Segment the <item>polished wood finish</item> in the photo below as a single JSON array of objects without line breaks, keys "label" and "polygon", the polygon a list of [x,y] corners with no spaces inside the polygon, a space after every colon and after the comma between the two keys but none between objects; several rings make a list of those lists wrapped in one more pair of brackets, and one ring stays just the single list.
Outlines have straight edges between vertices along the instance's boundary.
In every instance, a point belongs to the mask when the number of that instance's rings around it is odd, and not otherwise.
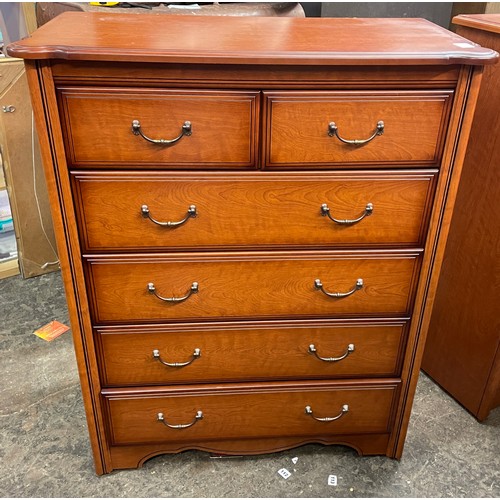
[{"label": "polished wood finish", "polygon": [[[293,436],[291,437],[251,439],[209,440],[205,441],[197,440],[195,444],[183,442],[168,442],[145,445],[119,445],[110,447],[111,459],[116,468],[123,469],[141,467],[148,460],[158,455],[169,453],[178,453],[188,450],[195,449],[223,456],[240,456],[279,452],[311,443],[311,437]],[[351,447],[360,455],[364,456],[375,455],[384,455],[390,434],[386,433],[354,434],[332,434],[313,437],[314,442],[326,445],[342,445]]]},{"label": "polished wood finish", "polygon": [[[381,172],[374,175],[366,172],[332,173],[249,174],[193,173],[152,172],[145,175],[134,172],[76,172],[72,174],[75,195],[79,208],[78,216],[82,242],[87,252],[145,250],[160,250],[164,247],[182,249],[211,248],[318,247],[326,245],[368,247],[380,246],[416,246],[423,245],[434,187],[436,171]],[[198,215],[177,228],[162,227],[141,216],[141,207],[148,204],[152,216],[161,221],[183,220],[189,206],[195,204]],[[369,202],[373,205],[373,212],[357,224],[345,225],[335,223],[321,213],[321,205],[328,203],[332,216],[342,220],[360,218]]]},{"label": "polished wood finish", "polygon": [[[491,62],[496,56],[491,50],[465,43],[463,39],[450,32],[431,23],[418,19],[382,19],[260,18],[234,17],[229,24],[226,17],[177,17],[173,19],[160,16],[131,16],[126,14],[74,13],[62,13],[57,23],[51,22],[43,26],[30,38],[11,44],[8,52],[12,56],[33,59],[50,59],[177,63],[202,63],[288,65],[359,65],[483,64]],[[322,43],[310,43],[313,38]]]},{"label": "polished wood finish", "polygon": [[[349,445],[361,453],[401,457],[439,272],[484,63],[493,63],[498,55],[421,20],[367,20],[311,19],[283,21],[224,18],[151,19],[146,30],[140,17],[67,15],[56,18],[30,39],[14,43],[8,50],[25,58],[51,199],[92,447],[98,473],[141,465],[154,455],[197,449],[232,454],[268,453],[312,442]],[[384,96],[388,108],[414,96],[405,113],[421,117],[422,105],[433,117],[431,140],[421,129],[425,151],[412,149],[410,165],[390,156],[396,148],[365,156],[360,145],[355,170],[328,158],[316,164],[289,163],[265,168],[266,144],[277,140],[269,128],[268,114],[258,113],[267,97],[302,92],[345,96],[351,103],[342,113],[352,118],[354,108],[363,113],[351,97],[370,94]],[[99,122],[122,123],[106,105],[118,96],[154,95],[157,103],[169,94],[196,95],[199,105],[192,110],[205,113],[211,96],[243,96],[248,135],[220,138],[238,151],[224,151],[224,158],[212,156],[217,148],[204,139],[205,152],[183,164],[143,155],[120,160],[121,151],[110,143],[93,160],[78,166],[72,148],[92,157],[96,136],[72,134],[93,121],[79,110],[69,129],[65,95],[100,95],[104,112],[88,131],[100,130]],[[129,184],[169,202],[168,219],[184,214],[187,207],[180,197],[199,193],[200,216],[173,231],[180,236],[178,246],[139,236],[128,247],[118,233],[131,233],[116,221],[120,210],[128,217],[124,199],[138,201]],[[150,338],[167,354],[182,354],[202,332],[203,354],[175,379],[133,368],[140,380],[126,380],[123,367],[114,367],[110,350],[136,348],[150,361]],[[320,356],[325,345],[335,356],[339,337],[345,342],[351,331],[359,348],[336,366],[306,371],[310,357],[286,366],[279,354],[293,353],[292,337],[300,346],[313,331]],[[218,428],[207,428],[208,416],[172,440],[157,434],[157,402],[185,402],[175,418],[192,417],[192,403],[207,401]],[[329,402],[343,404],[338,396],[350,393],[354,410],[334,422],[346,428],[330,432],[306,413],[292,417],[293,433],[277,422],[298,395],[313,397],[320,416],[333,416]],[[335,197],[320,203],[342,204],[346,219],[366,195],[378,196],[373,215],[341,231],[318,214],[317,193]],[[286,210],[296,218],[314,200],[314,222],[324,222],[329,235],[324,240],[320,229],[311,229],[308,242],[304,224],[271,214],[287,193]],[[146,285],[155,279],[159,294],[184,294],[197,278],[200,290],[180,304],[165,304],[147,291]],[[232,374],[197,367],[214,353],[232,353]],[[359,278],[366,280],[363,288],[342,299],[328,297],[313,286],[319,277],[328,291],[348,292]],[[101,202],[115,220],[109,225],[102,219],[93,227]],[[377,208],[388,217],[397,217],[392,228],[377,215]],[[243,216],[238,227],[224,202]],[[230,222],[214,223],[213,206]],[[241,432],[239,421],[249,417],[255,425]],[[375,407],[374,415],[360,414],[356,407]],[[257,366],[248,362],[260,352],[266,358]],[[202,222],[215,231],[211,242],[206,228],[194,231]],[[256,229],[252,217],[261,217],[264,229]],[[444,96],[435,112],[436,99],[425,100],[427,96]],[[153,224],[135,211],[136,222]],[[128,105],[123,99],[115,114],[123,113]],[[127,418],[128,404],[139,420]],[[297,419],[311,417],[306,429]],[[385,236],[379,235],[372,221],[377,221]],[[128,124],[117,133],[132,134]],[[234,114],[221,104],[230,122]]]},{"label": "polished wood finish", "polygon": [[[495,34],[500,34],[500,14],[493,14],[473,14],[461,15],[454,17],[453,24],[467,28],[471,28],[475,30],[479,30],[471,40],[475,41],[476,37],[483,37],[482,32],[489,32]],[[458,27],[457,33],[463,36],[472,32]],[[486,46],[488,46],[497,51],[496,43],[493,41]]]},{"label": "polished wood finish", "polygon": [[[334,316],[407,315],[411,308],[415,280],[419,267],[418,254],[371,254],[339,255],[331,252],[300,254],[292,252],[241,255],[187,254],[139,258],[92,258],[87,261],[89,286],[93,297],[93,316],[97,323],[189,320],[231,318],[278,318],[283,317]],[[182,297],[189,291],[193,282],[199,283],[199,291],[180,303],[165,303],[147,290],[149,282],[154,283],[158,294],[167,297]],[[347,298],[329,298],[313,285],[318,277],[327,291],[345,293],[354,288],[358,279],[363,279],[365,285]]]},{"label": "polished wood finish", "polygon": [[30,88],[35,121],[37,128],[48,191],[62,275],[71,322],[71,327],[91,446],[94,458],[96,474],[103,474],[109,471],[108,466],[111,462],[110,449],[105,443],[102,399],[100,393],[100,384],[96,356],[88,357],[88,353],[95,352],[91,334],[92,329],[87,305],[87,300],[81,260],[75,259],[74,246],[78,249],[78,239],[74,216],[71,216],[71,210],[65,211],[63,197],[69,201],[71,197],[71,191],[67,176],[60,174],[59,168],[65,171],[66,165],[62,135],[60,127],[55,90],[49,65],[25,61],[26,73]]},{"label": "polished wood finish", "polygon": [[97,76],[101,84],[126,87],[133,85],[141,78],[141,88],[156,87],[166,85],[176,88],[195,88],[199,87],[219,89],[228,86],[232,88],[250,88],[265,85],[266,89],[276,87],[280,88],[327,89],[364,88],[369,89],[427,89],[438,88],[447,89],[454,87],[459,76],[460,66],[453,65],[423,66],[334,66],[330,67],[316,66],[309,67],[307,72],[298,72],[294,66],[269,66],[264,64],[248,66],[241,64],[197,64],[193,65],[175,64],[166,65],[159,73],[156,64],[140,62],[116,62],[112,65],[105,62],[93,61],[76,61],[52,60],[51,64],[54,80],[58,85],[77,84],[94,84]]},{"label": "polished wood finish", "polygon": [[[58,91],[61,105],[64,131],[69,164],[76,166],[121,166],[133,164],[137,167],[179,166],[190,168],[232,166],[239,169],[253,166],[255,162],[256,135],[258,120],[258,102],[256,93],[242,92],[225,92],[169,90],[61,88]],[[171,145],[153,144],[132,132],[132,120],[139,120],[143,133],[153,139],[173,140],[181,133],[183,124],[187,121],[191,122],[192,133]]]},{"label": "polished wood finish", "polygon": [[[228,329],[227,324],[201,324],[181,328],[174,326],[154,326],[140,328],[98,328],[98,342],[102,348],[101,365],[103,383],[108,386],[117,386],[228,381],[253,380],[327,378],[336,377],[397,376],[407,327],[407,322],[373,322],[333,323],[322,320],[314,323],[295,323],[264,328],[259,323]],[[196,348],[201,350],[201,356],[186,367],[167,367],[153,357],[152,350],[159,349],[162,359],[170,363],[190,361]],[[351,343],[355,349],[343,359],[335,362],[318,360],[309,350],[311,343],[315,346],[320,357],[343,357]]]},{"label": "polished wood finish", "polygon": [[[498,171],[500,163],[500,146],[498,139],[500,132],[500,119],[498,111],[500,104],[500,66],[486,68],[472,129],[446,250],[446,255],[441,273],[422,366],[430,376],[480,420],[486,419],[491,409],[500,405],[500,325],[498,311],[498,281],[500,274],[500,253],[498,245],[500,221],[500,208],[497,203],[500,196],[500,181]],[[462,35],[496,50],[500,50],[500,15],[469,15],[455,17],[454,22],[459,25],[457,32]]]},{"label": "polished wood finish", "polygon": [[[453,92],[400,92],[395,93],[379,91],[359,92],[321,92],[265,93],[265,112],[268,134],[266,138],[264,164],[269,167],[282,166],[289,168],[299,166],[348,168],[353,165],[377,166],[391,165],[397,167],[404,165],[439,166],[443,134],[446,129]],[[368,143],[361,145],[343,143],[337,137],[329,136],[329,122],[337,124],[339,136],[348,140],[366,140],[376,131],[379,120],[384,122],[384,131]]]},{"label": "polished wood finish", "polygon": [[[110,390],[104,392],[109,409],[112,444],[134,444],[192,441],[212,439],[235,439],[272,436],[276,437],[307,436],[313,439],[317,436],[333,434],[364,433],[380,433],[389,431],[391,411],[397,388],[396,384],[367,384],[351,385],[331,382],[319,384],[308,383],[304,384],[277,385],[263,384],[257,388],[234,387],[229,390],[213,389],[206,386],[181,386],[164,391],[158,390],[145,393],[135,392],[121,392],[115,396]],[[174,425],[190,423],[197,411],[203,411],[203,418],[187,429],[170,429],[156,419],[158,412],[164,413],[165,420]],[[340,419],[330,422],[319,422],[305,412],[305,407],[310,406],[317,417],[333,417],[338,415],[346,403],[350,409]]]}]

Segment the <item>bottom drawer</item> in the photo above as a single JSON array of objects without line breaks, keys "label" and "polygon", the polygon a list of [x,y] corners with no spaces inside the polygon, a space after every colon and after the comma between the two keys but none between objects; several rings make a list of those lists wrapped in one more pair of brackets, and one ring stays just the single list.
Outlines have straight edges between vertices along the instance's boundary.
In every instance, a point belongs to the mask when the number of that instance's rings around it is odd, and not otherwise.
[{"label": "bottom drawer", "polygon": [[126,392],[110,389],[102,391],[108,406],[111,443],[116,445],[170,442],[190,442],[226,439],[288,437],[299,436],[318,437],[339,434],[380,433],[389,431],[392,411],[398,386],[399,380],[380,380],[367,383],[300,382],[287,384],[228,384],[223,387],[212,385],[169,388],[165,390],[131,390]]}]

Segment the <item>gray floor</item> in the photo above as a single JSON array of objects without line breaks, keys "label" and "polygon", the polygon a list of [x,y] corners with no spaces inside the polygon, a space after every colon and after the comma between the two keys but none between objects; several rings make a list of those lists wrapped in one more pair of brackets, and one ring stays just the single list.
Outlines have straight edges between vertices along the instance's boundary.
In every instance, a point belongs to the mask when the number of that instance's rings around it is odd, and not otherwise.
[{"label": "gray floor", "polygon": [[[60,274],[52,274],[24,281],[19,276],[0,281],[1,328],[0,333],[1,378],[0,395],[0,454],[2,466],[0,478],[0,495],[18,497],[500,497],[500,408],[494,411],[484,425],[479,423],[424,375],[421,375],[404,454],[401,461],[378,457],[362,458],[349,448],[311,445],[276,454],[246,458],[216,459],[205,453],[193,451],[171,456],[161,456],[148,461],[142,469],[116,472],[99,478],[94,474],[73,351],[69,332],[49,344],[32,334],[35,329],[54,319],[67,323],[68,317]],[[276,471],[285,467],[293,474],[287,480],[281,478]],[[327,485],[329,474],[338,476],[338,486]],[[295,465],[292,457],[299,457]]]}]

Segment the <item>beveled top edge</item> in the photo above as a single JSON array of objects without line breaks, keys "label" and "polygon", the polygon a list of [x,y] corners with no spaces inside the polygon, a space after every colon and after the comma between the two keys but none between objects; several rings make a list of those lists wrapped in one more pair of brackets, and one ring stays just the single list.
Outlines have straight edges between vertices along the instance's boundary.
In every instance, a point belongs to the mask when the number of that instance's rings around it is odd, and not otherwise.
[{"label": "beveled top edge", "polygon": [[484,64],[497,61],[498,54],[490,49],[484,48],[424,19],[297,18],[233,17],[147,15],[148,16],[83,12],[65,12],[36,31],[32,36],[9,45],[7,49],[9,55],[29,59],[49,59],[214,64],[256,64],[337,65]]},{"label": "beveled top edge", "polygon": [[454,16],[452,22],[457,25],[469,27],[500,34],[500,14],[466,14]]}]

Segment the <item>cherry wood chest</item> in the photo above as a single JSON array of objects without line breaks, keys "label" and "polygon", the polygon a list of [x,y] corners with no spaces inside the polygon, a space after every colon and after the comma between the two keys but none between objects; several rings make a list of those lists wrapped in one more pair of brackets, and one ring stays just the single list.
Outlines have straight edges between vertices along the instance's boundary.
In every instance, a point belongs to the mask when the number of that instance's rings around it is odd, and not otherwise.
[{"label": "cherry wood chest", "polygon": [[97,473],[138,466],[154,455],[197,449],[226,454],[271,453],[310,442],[349,445],[361,453],[401,457],[436,284],[484,63],[494,62],[498,55],[423,20],[162,17],[66,13],[44,26],[31,37],[9,46],[9,54],[25,58],[42,146]]},{"label": "cherry wood chest", "polygon": [[[500,66],[496,65],[485,68],[482,84],[468,146],[444,259],[436,295],[422,367],[428,374],[480,420],[486,419],[491,409],[500,405],[500,319],[498,297],[500,286],[500,209],[498,202],[500,193]],[[484,46],[500,51],[500,14],[459,15],[452,21],[458,25],[457,32]]]}]

